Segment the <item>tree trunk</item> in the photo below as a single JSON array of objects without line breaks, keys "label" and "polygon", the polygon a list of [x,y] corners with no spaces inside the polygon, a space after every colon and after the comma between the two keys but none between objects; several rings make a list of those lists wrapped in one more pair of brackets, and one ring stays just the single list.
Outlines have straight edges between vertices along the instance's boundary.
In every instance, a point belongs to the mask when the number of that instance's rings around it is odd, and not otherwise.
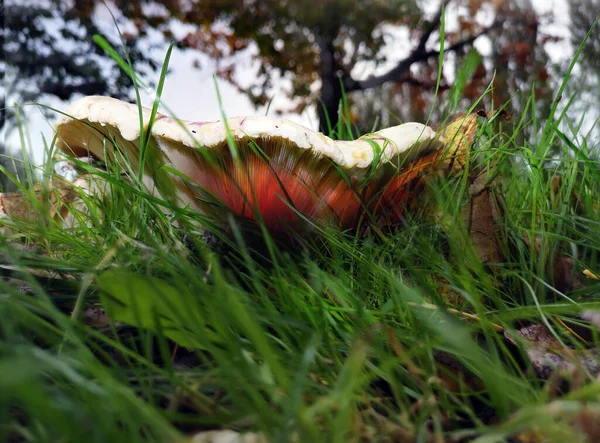
[{"label": "tree trunk", "polygon": [[333,41],[324,37],[319,37],[320,57],[320,75],[322,83],[320,98],[320,103],[318,103],[319,129],[322,132],[329,135],[335,129],[339,119],[338,112],[339,107],[342,96],[342,92],[340,80],[338,76],[338,69]]}]

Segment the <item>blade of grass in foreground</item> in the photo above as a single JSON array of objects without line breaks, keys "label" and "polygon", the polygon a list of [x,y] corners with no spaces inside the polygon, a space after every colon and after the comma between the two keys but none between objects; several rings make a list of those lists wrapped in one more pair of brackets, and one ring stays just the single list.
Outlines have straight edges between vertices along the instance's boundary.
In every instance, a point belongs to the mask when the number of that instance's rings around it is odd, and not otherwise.
[{"label": "blade of grass in foreground", "polygon": [[[582,155],[560,159],[550,171],[521,134],[512,133],[479,141],[480,149],[502,153],[506,161],[501,173],[503,206],[501,223],[506,261],[490,271],[477,261],[469,247],[461,247],[459,194],[466,197],[464,177],[435,181],[421,203],[438,201],[438,210],[455,224],[449,228],[422,208],[406,214],[405,229],[365,238],[316,226],[302,251],[268,243],[266,254],[235,226],[227,250],[212,249],[200,240],[200,227],[215,228],[207,218],[147,192],[121,173],[137,166],[117,163],[106,172],[86,170],[111,184],[110,204],[93,198],[85,202],[93,216],[85,228],[49,230],[28,222],[12,225],[39,250],[24,254],[0,238],[0,258],[25,273],[10,272],[10,282],[0,282],[0,374],[0,411],[11,425],[0,430],[14,439],[174,441],[181,435],[212,428],[261,431],[273,440],[344,441],[377,437],[408,441],[441,441],[460,435],[487,440],[517,438],[520,431],[531,428],[551,439],[558,419],[565,434],[577,429],[566,412],[598,407],[596,383],[584,373],[581,388],[557,392],[553,384],[535,377],[521,342],[513,346],[494,327],[495,322],[511,334],[525,322],[546,322],[565,344],[575,340],[559,321],[572,324],[581,309],[597,307],[597,282],[567,294],[574,304],[550,291],[551,251],[561,251],[560,243],[574,244],[581,267],[598,268],[600,249],[599,208],[590,203],[582,213],[566,197],[600,191],[597,164]],[[35,272],[43,270],[69,280],[58,297]],[[535,117],[572,150],[584,153],[581,140],[571,140],[552,123]],[[547,256],[535,255],[522,239],[524,233],[542,238]],[[88,312],[104,305],[112,317],[103,325],[89,324]],[[552,174],[563,174],[569,181],[560,200],[552,195]],[[96,265],[113,247],[116,252],[101,270]],[[529,114],[516,125],[517,131],[526,130],[533,117]],[[165,212],[172,213],[187,231],[176,230]],[[523,168],[519,162],[524,158],[537,167]],[[597,343],[593,338],[573,350]],[[536,113],[532,96],[527,109]],[[83,316],[71,315],[81,307]]]}]

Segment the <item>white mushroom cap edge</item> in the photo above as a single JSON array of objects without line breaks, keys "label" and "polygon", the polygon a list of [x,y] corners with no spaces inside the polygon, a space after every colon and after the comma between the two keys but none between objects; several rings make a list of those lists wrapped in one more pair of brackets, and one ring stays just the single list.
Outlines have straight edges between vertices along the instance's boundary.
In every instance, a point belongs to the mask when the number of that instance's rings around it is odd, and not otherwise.
[{"label": "white mushroom cap edge", "polygon": [[[280,137],[288,140],[300,149],[311,149],[315,154],[329,157],[343,168],[368,168],[376,157],[373,142],[381,149],[380,161],[383,163],[398,155],[418,156],[421,152],[439,148],[440,140],[433,129],[420,123],[412,122],[384,129],[361,137],[353,141],[337,141],[289,120],[267,117],[237,117],[226,120],[233,139],[250,138]],[[87,96],[72,103],[65,111],[56,126],[59,135],[57,146],[64,151],[69,151],[69,139],[61,139],[61,130],[75,120],[88,122],[95,126],[113,126],[125,140],[134,141],[140,137],[140,113],[137,105],[104,96]],[[157,113],[152,130],[153,135],[195,149],[200,146],[208,148],[220,145],[227,141],[226,126],[222,121],[204,123],[179,120]],[[142,107],[143,128],[147,128],[151,115],[151,110]]]}]

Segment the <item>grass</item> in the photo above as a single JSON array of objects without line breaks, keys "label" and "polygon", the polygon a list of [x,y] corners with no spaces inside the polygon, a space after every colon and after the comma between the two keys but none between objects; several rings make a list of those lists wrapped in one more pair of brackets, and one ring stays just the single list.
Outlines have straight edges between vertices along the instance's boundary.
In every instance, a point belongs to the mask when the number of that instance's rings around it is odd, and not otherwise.
[{"label": "grass", "polygon": [[[0,220],[12,230],[0,239],[3,279],[0,283],[0,441],[182,441],[196,431],[213,429],[261,432],[273,441],[496,441],[535,438],[546,441],[594,441],[594,421],[600,419],[600,383],[573,358],[578,349],[598,348],[598,332],[578,316],[584,309],[600,309],[599,283],[589,278],[575,290],[560,288],[565,275],[556,272],[554,264],[570,256],[579,279],[583,270],[600,271],[600,178],[597,141],[560,131],[566,114],[540,122],[532,102],[507,133],[497,120],[480,125],[476,160],[497,174],[493,191],[502,207],[497,233],[504,262],[483,266],[460,215],[469,198],[467,175],[432,179],[400,229],[375,231],[365,236],[318,226],[300,247],[280,245],[275,239],[252,238],[234,223],[221,229],[208,223],[211,241],[207,242],[205,217],[147,194],[135,174],[128,180],[119,173],[132,165],[111,166],[105,173],[80,163],[80,167],[110,183],[110,197],[86,199],[89,215],[78,213],[87,223],[67,229],[52,221],[43,205],[38,208],[42,221]],[[542,379],[533,369],[523,340],[509,341],[501,330],[515,338],[517,329],[543,323],[564,347],[554,351],[577,366],[570,374]],[[107,310],[110,322],[95,324],[89,317],[98,306]],[[534,122],[542,129],[530,138],[521,136]],[[352,128],[339,127],[339,138],[351,137]]]}]

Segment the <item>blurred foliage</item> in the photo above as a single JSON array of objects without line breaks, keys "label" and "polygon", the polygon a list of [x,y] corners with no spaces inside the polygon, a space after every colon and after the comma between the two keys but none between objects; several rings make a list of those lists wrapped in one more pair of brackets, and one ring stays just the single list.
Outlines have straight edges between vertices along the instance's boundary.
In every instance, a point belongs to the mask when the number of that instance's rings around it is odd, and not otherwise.
[{"label": "blurred foliage", "polygon": [[[490,46],[489,54],[483,53],[476,48],[466,46],[455,51],[452,57],[445,57],[438,93],[444,99],[457,80],[453,78],[466,61],[468,53],[472,56],[471,76],[467,79],[458,102],[450,106],[437,106],[431,109],[435,93],[435,84],[438,72],[438,59],[431,59],[420,65],[418,70],[412,70],[415,81],[390,83],[383,85],[364,96],[356,97],[352,104],[353,113],[351,117],[363,131],[372,125],[375,118],[380,118],[383,126],[396,124],[400,121],[412,120],[425,121],[430,114],[433,121],[440,121],[449,112],[465,111],[480,98],[479,108],[496,109],[506,105],[506,110],[512,113],[520,113],[534,93],[537,115],[546,116],[553,99],[552,70],[544,44],[550,41],[560,41],[557,37],[541,33],[540,26],[542,20],[548,21],[551,17],[538,17],[529,0],[513,0],[504,2],[488,0],[469,0],[456,10],[458,28],[446,33],[446,39],[451,42],[465,38],[472,33],[473,23],[479,17],[491,14],[500,26],[489,30],[484,38]],[[490,93],[482,97],[489,85]]]},{"label": "blurred foliage", "polygon": [[[267,103],[273,94],[273,80],[283,77],[290,80],[291,85],[290,96],[294,98],[294,111],[300,112],[308,105],[321,102],[323,106],[318,106],[321,129],[326,130],[326,113],[332,120],[331,125],[335,126],[338,106],[342,96],[341,82],[345,84],[353,67],[364,61],[374,62],[376,66],[389,60],[381,51],[388,39],[388,35],[379,28],[383,24],[397,25],[416,31],[422,24],[422,11],[414,0],[371,1],[329,0],[323,1],[315,8],[315,1],[305,0],[291,2],[287,0],[269,0],[257,2],[230,0],[216,3],[199,2],[191,12],[179,16],[180,20],[199,25],[181,41],[183,45],[206,52],[219,62],[219,75],[234,84],[255,103],[261,105]],[[253,41],[256,45],[257,57],[260,63],[256,78],[250,85],[241,85],[236,74],[236,60],[229,57],[238,51],[248,48]],[[320,81],[320,87],[316,92],[311,86]]]},{"label": "blurred foliage", "polygon": [[26,187],[30,185],[33,181],[33,173],[31,169],[26,166],[27,163],[23,157],[23,152],[12,152],[7,150],[5,144],[0,142],[0,192],[13,192],[18,190],[17,182]]},{"label": "blurred foliage", "polygon": [[[574,46],[578,46],[583,40],[587,32],[592,26],[600,14],[600,0],[571,0],[569,3],[571,23],[571,41]],[[589,38],[582,52],[582,63],[588,68],[590,73],[595,73],[597,77],[600,76],[600,32],[595,32]]]},{"label": "blurred foliage", "polygon": [[[5,108],[6,104],[31,102],[45,95],[53,96],[67,101],[75,94],[91,95],[104,94],[120,98],[132,98],[132,81],[92,40],[93,35],[101,32],[94,20],[94,11],[101,2],[93,0],[70,2],[62,0],[34,1],[9,0],[3,5],[4,25],[0,30],[3,41],[4,56],[0,63],[0,74],[4,80],[5,91],[1,106],[4,110],[0,124],[0,128],[4,127],[7,119],[12,122],[15,116],[10,108]],[[156,69],[159,64],[148,55],[148,43],[138,39],[121,39],[116,32],[107,37],[114,47],[126,49],[137,69]]]},{"label": "blurred foliage", "polygon": [[[539,115],[546,115],[554,94],[553,70],[543,46],[549,42],[560,42],[559,36],[542,34],[540,24],[551,21],[552,16],[538,17],[529,0],[443,0],[436,11],[423,12],[426,2],[415,0],[370,1],[324,0],[317,5],[311,0],[228,0],[193,2],[185,0],[116,0],[109,6],[123,34],[104,35],[112,45],[127,50],[137,71],[157,68],[157,61],[151,57],[151,49],[175,40],[177,46],[206,54],[217,62],[217,75],[233,84],[256,105],[264,105],[276,94],[284,93],[293,99],[291,108],[274,110],[300,112],[308,105],[317,104],[322,130],[329,130],[336,125],[339,104],[345,89],[353,112],[349,117],[361,130],[369,130],[378,116],[381,124],[392,124],[399,120],[427,120],[437,85],[442,94],[453,85],[453,76],[479,37],[490,47],[463,88],[462,109],[477,100],[493,80],[493,89],[482,105],[495,109],[510,101],[509,110],[519,112],[526,104],[523,99],[533,90]],[[105,94],[120,98],[131,97],[131,80],[90,40],[93,34],[100,33],[95,14],[107,12],[100,0],[48,0],[48,4],[11,1],[5,7],[6,25],[4,31],[7,64],[1,66],[9,72],[7,90],[19,102],[34,100],[45,93],[67,100],[74,94]],[[580,42],[592,23],[599,8],[598,0],[576,0],[570,3],[573,42]],[[439,56],[443,7],[449,9],[452,19],[443,36],[445,55],[443,72],[438,86]],[[596,35],[583,53],[589,69],[598,72],[598,54],[600,42]],[[236,55],[243,51],[252,54],[257,62],[256,76],[249,80]],[[400,34],[408,46],[401,57],[395,50]],[[440,115],[448,109],[434,109],[434,116]],[[282,78],[290,82],[282,90],[281,83]],[[367,77],[360,73],[377,73]]]},{"label": "blurred foliage", "polygon": [[[570,82],[567,89],[570,93],[578,94],[579,98],[575,106],[579,115],[587,114],[588,119],[600,118],[600,75],[600,33],[597,28],[590,36],[582,50],[579,66],[579,70],[575,74],[577,81]],[[600,0],[573,0],[569,3],[571,23],[570,31],[571,35],[571,43],[572,47],[578,47],[594,23],[600,16]],[[596,124],[590,131],[593,136],[589,138],[600,140],[600,126],[597,119]],[[596,149],[600,154],[600,142],[596,142]]]}]

